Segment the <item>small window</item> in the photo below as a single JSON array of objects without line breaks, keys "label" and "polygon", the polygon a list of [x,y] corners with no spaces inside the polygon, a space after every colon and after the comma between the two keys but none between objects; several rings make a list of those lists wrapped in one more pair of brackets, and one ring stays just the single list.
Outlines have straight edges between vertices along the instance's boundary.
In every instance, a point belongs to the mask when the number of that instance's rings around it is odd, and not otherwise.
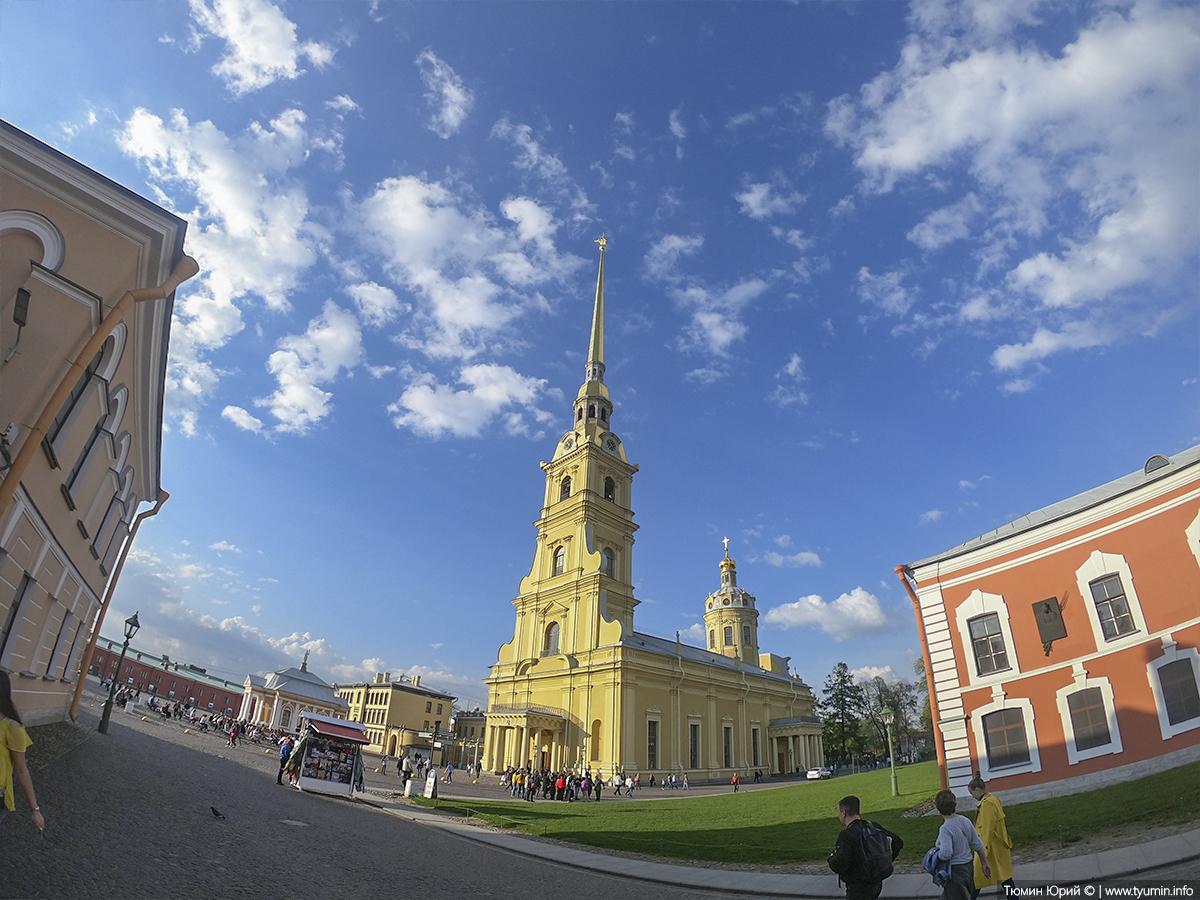
[{"label": "small window", "polygon": [[715,641],[715,630],[709,629],[709,645],[710,649],[715,649],[716,646]]},{"label": "small window", "polygon": [[611,502],[615,502],[615,483],[614,479],[606,476],[604,484],[604,499]]},{"label": "small window", "polygon": [[1111,742],[1107,713],[1102,693],[1099,688],[1088,688],[1069,695],[1067,700],[1076,749],[1082,751],[1106,745]]},{"label": "small window", "polygon": [[724,642],[725,646],[733,646],[734,644],[733,630],[732,626],[724,626]]},{"label": "small window", "polygon": [[1173,726],[1192,719],[1200,718],[1200,697],[1191,661],[1185,658],[1168,663],[1158,668],[1158,673],[1169,724]]},{"label": "small window", "polygon": [[430,721],[428,720],[424,720],[424,722],[422,730],[425,731],[429,731],[430,727]]},{"label": "small window", "polygon": [[596,414],[596,409],[594,405],[588,405],[588,418],[595,418]]},{"label": "small window", "polygon": [[560,627],[557,622],[552,622],[547,628],[545,632],[543,644],[543,656],[547,656],[557,654],[559,650]]},{"label": "small window", "polygon": [[647,764],[649,769],[658,769],[658,722],[652,720],[648,722],[647,737]]},{"label": "small window", "polygon": [[426,708],[425,712],[427,713],[431,713],[432,711],[432,702],[428,700],[426,704]]},{"label": "small window", "polygon": [[976,664],[977,675],[985,675],[1010,668],[998,615],[988,614],[971,620],[968,622]]},{"label": "small window", "polygon": [[568,476],[563,478],[560,484],[560,500],[565,500],[569,498],[571,494],[571,478]]},{"label": "small window", "polygon": [[[281,727],[286,729],[290,727],[291,717],[291,709],[285,709],[282,714],[281,723]],[[212,709],[214,705],[213,703],[209,703],[207,708]]]},{"label": "small window", "polygon": [[758,728],[752,728],[751,734],[752,736],[752,764],[757,767],[761,765],[760,756],[760,732]]},{"label": "small window", "polygon": [[1136,628],[1119,575],[1113,574],[1093,582],[1090,586],[1105,639],[1110,641],[1123,635],[1135,632]]},{"label": "small window", "polygon": [[695,769],[700,768],[700,724],[696,723],[689,723],[689,762],[690,768]]},{"label": "small window", "polygon": [[601,573],[609,577],[613,577],[614,573],[614,551],[610,548],[605,548],[602,552],[602,562]]},{"label": "small window", "polygon": [[994,769],[1026,763],[1030,761],[1030,756],[1023,713],[1019,708],[1009,708],[988,714],[983,717],[983,725],[989,768]]},{"label": "small window", "polygon": [[733,764],[733,729],[729,726],[724,726],[723,731],[724,768],[731,768]]},{"label": "small window", "polygon": [[752,647],[751,638],[751,630],[749,625],[743,625],[742,631],[743,633],[743,647]]},{"label": "small window", "polygon": [[553,567],[552,574],[557,576],[565,573],[565,547],[560,546],[555,550],[553,558]]},{"label": "small window", "polygon": [[437,714],[442,714],[443,710],[443,704],[438,704],[437,709]]},{"label": "small window", "polygon": [[577,411],[577,421],[578,421],[582,420],[583,416],[583,410],[581,406]]},{"label": "small window", "polygon": [[602,407],[600,411],[600,418],[602,422],[607,422],[607,413],[606,409]]}]

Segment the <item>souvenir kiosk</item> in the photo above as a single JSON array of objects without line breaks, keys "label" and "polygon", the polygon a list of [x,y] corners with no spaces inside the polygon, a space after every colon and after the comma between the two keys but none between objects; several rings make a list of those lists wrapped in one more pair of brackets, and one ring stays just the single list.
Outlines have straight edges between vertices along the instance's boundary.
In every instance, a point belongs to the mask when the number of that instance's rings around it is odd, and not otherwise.
[{"label": "souvenir kiosk", "polygon": [[301,714],[300,741],[295,752],[299,757],[295,785],[298,789],[352,797],[355,776],[362,771],[361,747],[370,743],[365,727],[358,723],[305,711]]}]

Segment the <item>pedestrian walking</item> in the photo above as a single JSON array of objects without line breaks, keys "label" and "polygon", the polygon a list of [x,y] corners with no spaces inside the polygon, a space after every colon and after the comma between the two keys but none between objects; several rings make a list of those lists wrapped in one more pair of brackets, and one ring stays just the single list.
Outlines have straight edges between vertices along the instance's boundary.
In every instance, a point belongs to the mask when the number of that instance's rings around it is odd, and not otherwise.
[{"label": "pedestrian walking", "polygon": [[11,684],[8,673],[0,670],[0,801],[0,822],[4,819],[8,812],[15,810],[14,780],[19,783],[29,807],[33,824],[41,833],[44,829],[45,821],[37,802],[30,773],[26,764],[25,751],[32,744],[12,699]]},{"label": "pedestrian walking", "polygon": [[988,790],[978,771],[968,785],[968,790],[978,803],[975,825],[976,830],[985,847],[984,856],[993,869],[990,876],[985,876],[980,860],[976,859],[974,866],[975,889],[972,900],[978,896],[983,887],[999,884],[1003,886],[1003,895],[1008,896],[1015,887],[1011,854],[1012,841],[1007,831],[1004,811],[1000,800]]},{"label": "pedestrian walking", "polygon": [[282,779],[287,763],[292,751],[292,746],[290,736],[285,736],[280,744],[279,750],[280,760],[280,764],[277,779],[277,784],[282,785]]},{"label": "pedestrian walking", "polygon": [[740,779],[739,774],[735,772],[731,779],[731,783],[733,787],[733,792],[735,793],[739,792],[740,788]]},{"label": "pedestrian walking", "polygon": [[942,900],[970,900],[975,894],[973,856],[979,854],[983,875],[989,880],[992,876],[992,870],[986,858],[984,845],[970,820],[956,813],[956,798],[952,791],[942,790],[935,797],[935,806],[943,818],[936,842],[937,858],[949,862],[951,869],[950,878],[943,887]]},{"label": "pedestrian walking", "polygon": [[892,872],[894,860],[903,847],[903,839],[876,823],[860,818],[861,805],[858,797],[850,795],[843,798],[838,804],[838,817],[844,828],[838,835],[834,850],[827,859],[828,867],[839,875],[839,885],[845,883],[847,900],[875,900],[881,893],[883,882]]}]

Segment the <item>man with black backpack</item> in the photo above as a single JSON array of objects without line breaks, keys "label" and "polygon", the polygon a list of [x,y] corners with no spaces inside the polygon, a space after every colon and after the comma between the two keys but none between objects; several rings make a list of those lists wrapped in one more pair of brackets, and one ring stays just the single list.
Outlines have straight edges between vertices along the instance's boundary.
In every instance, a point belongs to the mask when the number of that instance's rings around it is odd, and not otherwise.
[{"label": "man with black backpack", "polygon": [[903,848],[903,842],[900,837],[877,824],[860,818],[860,802],[858,797],[852,795],[844,797],[838,804],[838,817],[844,827],[837,837],[835,848],[828,858],[828,865],[839,877],[839,882],[845,884],[847,900],[876,900],[881,893],[883,881],[892,874],[894,860]]}]

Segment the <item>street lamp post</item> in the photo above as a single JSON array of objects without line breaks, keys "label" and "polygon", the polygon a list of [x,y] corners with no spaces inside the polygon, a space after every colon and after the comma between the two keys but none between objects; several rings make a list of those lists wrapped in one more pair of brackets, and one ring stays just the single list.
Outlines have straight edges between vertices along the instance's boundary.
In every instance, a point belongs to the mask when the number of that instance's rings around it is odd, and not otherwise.
[{"label": "street lamp post", "polygon": [[894,713],[889,709],[885,714],[885,721],[887,733],[891,774],[891,794],[894,798],[899,796],[898,781],[895,762],[892,735],[892,726],[894,718]]},{"label": "street lamp post", "polygon": [[130,642],[140,628],[137,611],[133,616],[126,620],[124,629],[125,639],[115,674],[111,683],[109,695],[104,705],[102,714],[99,724],[98,731],[103,734],[108,734],[109,722],[114,701],[117,682],[126,653]]}]

